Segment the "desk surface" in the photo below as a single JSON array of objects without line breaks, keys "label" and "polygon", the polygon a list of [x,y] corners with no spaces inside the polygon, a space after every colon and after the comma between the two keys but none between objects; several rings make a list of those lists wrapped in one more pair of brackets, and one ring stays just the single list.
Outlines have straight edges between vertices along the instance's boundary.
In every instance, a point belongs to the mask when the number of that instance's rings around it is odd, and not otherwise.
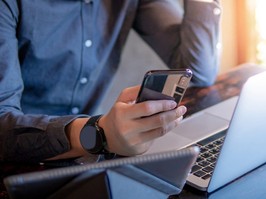
[{"label": "desk surface", "polygon": [[[214,85],[206,88],[189,88],[184,96],[182,104],[185,104],[188,108],[187,115],[190,115],[201,110],[233,96],[239,95],[242,86],[249,77],[266,70],[253,64],[244,64],[226,73],[220,75]],[[203,192],[199,192],[186,185],[180,195],[171,197],[172,198],[220,198],[262,198],[266,196],[266,189],[264,188],[266,183],[266,164],[240,178],[223,188],[209,195]],[[0,163],[0,198],[9,198],[3,183],[3,178],[11,175],[34,171],[37,171],[46,169],[45,167],[37,165],[6,164]]]}]

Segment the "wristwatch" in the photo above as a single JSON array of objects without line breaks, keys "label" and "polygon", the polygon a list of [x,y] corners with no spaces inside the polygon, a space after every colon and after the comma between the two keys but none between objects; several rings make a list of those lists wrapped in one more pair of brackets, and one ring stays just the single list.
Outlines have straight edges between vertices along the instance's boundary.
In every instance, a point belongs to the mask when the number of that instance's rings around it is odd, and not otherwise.
[{"label": "wristwatch", "polygon": [[103,154],[105,159],[110,159],[114,158],[115,154],[113,153],[111,153],[106,149],[107,145],[106,136],[105,138],[104,130],[100,127],[99,127],[98,123],[102,115],[96,115],[98,116],[93,116],[89,118],[89,119],[82,129],[80,133],[80,142],[83,148],[92,154]]}]

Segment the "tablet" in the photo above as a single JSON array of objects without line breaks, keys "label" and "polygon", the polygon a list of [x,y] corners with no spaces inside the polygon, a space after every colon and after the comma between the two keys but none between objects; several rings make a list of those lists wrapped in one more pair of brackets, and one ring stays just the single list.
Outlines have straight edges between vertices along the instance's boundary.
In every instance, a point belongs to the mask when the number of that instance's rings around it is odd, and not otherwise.
[{"label": "tablet", "polygon": [[[186,181],[188,175],[197,158],[199,152],[199,148],[195,146],[184,149],[164,152],[130,157],[122,158],[84,165],[66,167],[46,170],[10,176],[4,179],[4,183],[11,198],[46,198],[52,195],[83,174],[86,173],[87,177],[93,176],[107,170],[121,168],[132,167],[140,171],[139,174],[148,174],[153,177],[163,181],[171,186],[176,187],[177,193],[181,191]],[[150,179],[146,178],[142,178],[142,184],[150,184]],[[127,170],[128,169],[124,169],[125,175]],[[147,179],[147,182],[144,180]]]}]

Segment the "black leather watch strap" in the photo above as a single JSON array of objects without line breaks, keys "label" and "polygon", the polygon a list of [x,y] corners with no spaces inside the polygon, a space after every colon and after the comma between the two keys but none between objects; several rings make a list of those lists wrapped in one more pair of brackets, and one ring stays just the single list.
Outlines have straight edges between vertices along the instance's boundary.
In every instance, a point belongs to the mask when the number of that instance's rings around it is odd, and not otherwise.
[{"label": "black leather watch strap", "polygon": [[90,124],[96,124],[97,123],[98,125],[98,122],[103,115],[97,115],[95,116],[91,116],[85,125]]},{"label": "black leather watch strap", "polygon": [[101,138],[102,142],[102,149],[98,152],[96,153],[98,154],[102,154],[109,153],[108,149],[107,151],[106,149],[107,145],[107,141],[105,136],[104,131],[98,124],[99,121],[102,116],[103,115],[99,115],[91,117],[90,122],[93,123],[99,134]]},{"label": "black leather watch strap", "polygon": [[[107,141],[105,136],[104,131],[98,124],[99,121],[102,116],[103,115],[96,115],[98,116],[93,116],[90,118],[89,119],[81,131],[81,143],[82,145],[89,153],[94,154],[100,154],[104,155],[103,159],[112,159],[115,157],[115,153],[111,153],[106,149],[107,145]],[[90,135],[94,134],[96,137],[96,142],[94,147],[90,148],[87,144],[89,142],[90,136]],[[94,131],[90,132],[92,129],[94,129]]]}]

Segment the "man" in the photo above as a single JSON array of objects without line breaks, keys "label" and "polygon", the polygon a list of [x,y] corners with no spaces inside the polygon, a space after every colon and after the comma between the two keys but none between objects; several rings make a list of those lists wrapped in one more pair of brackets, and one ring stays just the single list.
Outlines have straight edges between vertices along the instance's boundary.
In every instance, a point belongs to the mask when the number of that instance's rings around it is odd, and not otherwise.
[{"label": "man", "polygon": [[218,72],[218,53],[216,47],[219,37],[219,26],[220,10],[218,1],[206,0],[184,0],[184,17],[176,8],[176,0],[123,0],[119,1],[101,0],[46,0],[42,1],[14,0],[0,0],[0,7],[0,148],[0,161],[38,161],[46,159],[57,159],[81,156],[88,153],[94,162],[102,154],[108,155],[115,153],[126,156],[140,154],[146,151],[154,139],[168,132],[176,126],[186,111],[186,106],[176,107],[176,102],[164,100],[150,101],[134,104],[139,88],[138,86],[125,89],[118,98],[109,113],[102,116],[90,116],[98,105],[112,78],[117,68],[122,50],[130,29],[134,28],[140,35],[155,51],[170,68],[186,67],[191,69],[194,73],[193,84],[199,86],[205,86],[213,83]]}]

